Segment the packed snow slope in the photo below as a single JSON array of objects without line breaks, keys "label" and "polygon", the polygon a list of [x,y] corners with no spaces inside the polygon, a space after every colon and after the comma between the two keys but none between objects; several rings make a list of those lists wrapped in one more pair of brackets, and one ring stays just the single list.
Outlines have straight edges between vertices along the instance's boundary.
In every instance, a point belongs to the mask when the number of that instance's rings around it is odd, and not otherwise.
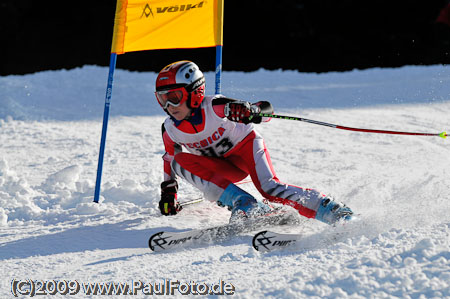
[{"label": "packed snow slope", "polygon": [[[235,298],[450,298],[450,140],[436,137],[399,136],[351,132],[294,121],[273,119],[256,127],[265,138],[278,178],[287,183],[319,190],[345,203],[360,215],[360,221],[344,226],[333,227],[305,218],[299,225],[270,228],[275,231],[304,234],[296,248],[264,254],[254,251],[250,244],[252,233],[243,234],[223,242],[165,253],[152,253],[147,247],[148,236],[161,230],[177,231],[226,224],[231,212],[207,202],[189,206],[176,216],[166,217],[160,215],[158,208],[163,149],[160,128],[165,116],[153,96],[156,74],[116,70],[112,99],[102,184],[101,204],[93,203],[106,83],[108,70],[102,67],[87,66],[71,70],[47,71],[29,75],[0,77],[0,298],[11,298],[11,287],[19,281],[118,282],[131,283],[136,280],[155,285],[167,279],[184,283],[213,284],[222,281],[235,286]],[[227,96],[250,101],[269,100],[279,113],[352,127],[438,133],[450,129],[450,69],[446,66],[408,67],[393,69],[374,69],[335,73],[314,74],[289,71],[224,72],[222,90]],[[181,181],[179,195],[181,201],[202,196],[191,186]],[[207,73],[207,91],[213,93],[214,74]],[[57,295],[52,297],[88,298],[81,288],[77,295]],[[261,198],[251,184],[243,184],[243,188]],[[138,292],[128,298],[142,297],[143,293]]]}]

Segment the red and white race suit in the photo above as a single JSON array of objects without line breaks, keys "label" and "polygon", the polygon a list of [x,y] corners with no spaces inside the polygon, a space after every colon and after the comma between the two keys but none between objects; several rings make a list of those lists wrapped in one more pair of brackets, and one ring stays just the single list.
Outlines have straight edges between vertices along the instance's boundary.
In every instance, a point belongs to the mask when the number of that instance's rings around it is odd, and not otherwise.
[{"label": "red and white race suit", "polygon": [[[269,153],[262,137],[254,128],[253,124],[245,124],[233,122],[227,119],[224,114],[224,98],[219,96],[206,96],[199,109],[194,112],[196,121],[189,119],[178,122],[169,117],[165,121],[162,127],[164,144],[166,153],[163,157],[164,163],[164,181],[181,177],[202,191],[208,200],[217,201],[229,184],[238,182],[250,175],[252,182],[263,197],[272,202],[279,203],[293,207],[302,215],[309,218],[314,218],[320,203],[324,196],[316,190],[297,187],[280,182],[276,175],[272,165]],[[214,100],[220,98],[222,104],[214,105]]]}]

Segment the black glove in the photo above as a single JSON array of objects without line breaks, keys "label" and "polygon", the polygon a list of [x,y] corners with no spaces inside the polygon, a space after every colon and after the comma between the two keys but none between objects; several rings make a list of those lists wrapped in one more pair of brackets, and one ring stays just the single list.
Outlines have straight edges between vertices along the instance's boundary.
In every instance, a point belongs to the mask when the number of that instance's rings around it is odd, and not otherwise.
[{"label": "black glove", "polygon": [[254,115],[260,113],[261,109],[256,105],[252,105],[248,102],[244,101],[233,101],[235,102],[230,102],[225,105],[224,113],[226,117],[230,120],[235,122],[247,124],[252,122]]},{"label": "black glove", "polygon": [[159,207],[162,214],[167,216],[170,215],[176,215],[182,208],[177,201],[177,194],[178,186],[177,181],[173,180],[168,180],[170,181],[165,181],[161,183],[161,199],[159,202]]}]

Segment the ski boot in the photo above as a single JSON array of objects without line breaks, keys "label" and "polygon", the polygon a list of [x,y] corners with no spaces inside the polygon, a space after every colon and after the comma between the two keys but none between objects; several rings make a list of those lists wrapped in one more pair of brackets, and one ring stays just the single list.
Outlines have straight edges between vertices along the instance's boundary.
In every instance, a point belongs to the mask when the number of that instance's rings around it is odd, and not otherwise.
[{"label": "ski boot", "polygon": [[332,225],[341,220],[348,221],[352,220],[353,211],[348,207],[344,204],[332,200],[332,199],[325,197],[321,202],[317,211],[315,218],[316,219],[325,223]]},{"label": "ski boot", "polygon": [[268,214],[272,211],[272,208],[268,205],[255,199],[254,197],[245,191],[233,184],[230,184],[225,190],[217,202],[219,206],[226,206],[232,213],[230,219],[230,223],[243,220],[247,218],[257,217]]}]

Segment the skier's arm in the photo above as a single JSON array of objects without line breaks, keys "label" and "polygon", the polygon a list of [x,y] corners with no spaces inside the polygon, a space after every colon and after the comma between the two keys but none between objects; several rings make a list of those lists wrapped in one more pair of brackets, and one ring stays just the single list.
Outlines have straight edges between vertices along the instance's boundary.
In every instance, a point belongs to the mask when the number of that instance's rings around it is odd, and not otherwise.
[{"label": "skier's arm", "polygon": [[164,164],[164,181],[173,180],[177,179],[176,178],[176,177],[172,170],[170,165],[176,153],[181,152],[181,146],[174,142],[167,133],[163,123],[162,128],[162,136],[163,142],[165,149],[165,153],[162,158],[163,158]]},{"label": "skier's arm", "polygon": [[176,180],[176,177],[171,168],[170,164],[174,158],[175,154],[181,151],[181,147],[171,139],[165,129],[164,124],[162,126],[162,136],[165,149],[165,154],[163,155],[164,171],[164,180],[161,184],[161,198],[159,204],[160,211],[164,215],[175,215],[181,210],[181,206],[177,203],[177,196],[178,184]]},{"label": "skier's arm", "polygon": [[251,104],[250,102],[220,97],[222,98],[215,98],[212,103],[214,110],[219,117],[226,117],[231,120],[237,122],[246,123],[261,123],[262,121],[266,122],[270,120],[270,118],[264,118],[260,116],[253,116],[254,114],[261,113],[273,114],[274,110],[270,102],[265,101],[261,101]]}]

